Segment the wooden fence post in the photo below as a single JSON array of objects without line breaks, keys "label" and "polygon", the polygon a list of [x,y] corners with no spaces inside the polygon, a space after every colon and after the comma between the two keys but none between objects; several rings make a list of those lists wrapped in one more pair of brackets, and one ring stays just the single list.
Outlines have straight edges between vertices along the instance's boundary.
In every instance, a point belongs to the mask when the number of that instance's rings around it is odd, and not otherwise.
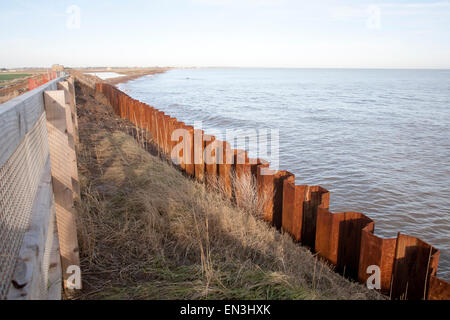
[{"label": "wooden fence post", "polygon": [[69,149],[70,156],[69,156],[71,176],[72,186],[73,193],[74,199],[80,200],[80,189],[78,173],[77,167],[77,163],[75,141],[76,131],[74,117],[76,118],[76,114],[74,115],[72,111],[72,107],[73,101],[72,97],[70,93],[70,85],[68,81],[57,82],[57,88],[64,91],[65,101],[66,123]]},{"label": "wooden fence post", "polygon": [[74,78],[70,76],[67,80],[68,84],[69,102],[70,107],[72,115],[72,119],[74,128],[74,134],[75,144],[79,143],[78,124],[78,120],[76,106],[76,98]]},{"label": "wooden fence post", "polygon": [[68,279],[70,275],[66,272],[69,266],[79,266],[79,250],[77,238],[76,217],[73,199],[71,167],[72,162],[68,160],[71,154],[67,130],[66,111],[65,94],[63,90],[44,92],[44,101],[47,120],[48,141],[49,145],[51,169],[52,175],[52,184],[55,202],[57,228],[60,245],[61,260],[64,284],[64,289],[68,288]]}]

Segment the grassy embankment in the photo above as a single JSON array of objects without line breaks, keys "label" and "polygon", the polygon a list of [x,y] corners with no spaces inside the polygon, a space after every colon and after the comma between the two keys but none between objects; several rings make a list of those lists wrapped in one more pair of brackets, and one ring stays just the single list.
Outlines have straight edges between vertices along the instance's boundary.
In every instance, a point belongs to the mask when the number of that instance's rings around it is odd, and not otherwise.
[{"label": "grassy embankment", "polygon": [[[241,210],[215,192],[208,191],[204,185],[187,178],[172,165],[143,149],[147,145],[143,136],[135,140],[136,132],[131,124],[113,115],[104,97],[84,87],[77,87],[80,143],[78,147],[78,159],[80,179],[82,187],[82,202],[79,207],[80,217],[78,224],[83,282],[83,289],[77,299],[373,299],[381,296],[361,285],[347,280],[335,273],[306,249],[294,243],[288,235],[284,235],[269,226],[257,217],[257,207],[251,208],[252,201],[250,196],[248,210]],[[248,194],[255,193],[251,187]]]}]

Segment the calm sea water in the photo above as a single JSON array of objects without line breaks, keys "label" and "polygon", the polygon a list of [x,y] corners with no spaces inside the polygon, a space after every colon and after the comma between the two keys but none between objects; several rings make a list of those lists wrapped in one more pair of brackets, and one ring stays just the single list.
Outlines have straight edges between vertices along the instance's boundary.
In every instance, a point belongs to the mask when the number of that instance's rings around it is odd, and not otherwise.
[{"label": "calm sea water", "polygon": [[189,124],[202,120],[203,129],[209,133],[219,135],[220,130],[229,128],[248,129],[279,128],[280,146],[280,168],[294,172],[298,184],[322,185],[331,192],[331,208],[334,212],[357,211],[365,213],[376,221],[375,234],[392,238],[399,232],[419,237],[441,250],[439,275],[450,281],[450,70],[370,70],[314,69],[181,69],[154,76],[148,76],[120,85],[125,92]]}]

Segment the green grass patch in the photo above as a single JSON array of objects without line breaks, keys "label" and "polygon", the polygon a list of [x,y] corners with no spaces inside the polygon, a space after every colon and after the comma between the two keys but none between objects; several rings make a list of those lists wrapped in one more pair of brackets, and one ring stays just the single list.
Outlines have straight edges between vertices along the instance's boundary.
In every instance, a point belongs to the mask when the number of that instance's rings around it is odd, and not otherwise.
[{"label": "green grass patch", "polygon": [[241,299],[250,300],[273,299],[277,300],[284,299],[297,299],[301,300],[318,298],[313,290],[294,284],[290,284],[284,276],[275,272],[266,272],[256,267],[241,271],[240,275],[236,278],[240,268],[238,264],[229,265],[218,273],[216,278],[209,282],[202,278],[201,266],[195,264],[178,266],[156,258],[155,261],[143,267],[141,277],[149,281],[142,280],[123,286],[113,285],[90,298],[114,300],[145,299],[156,299],[160,300],[171,299],[198,299],[202,300],[219,299]]},{"label": "green grass patch", "polygon": [[5,73],[7,74],[0,74],[0,81],[9,81],[13,80],[30,76],[30,74],[11,74]]}]

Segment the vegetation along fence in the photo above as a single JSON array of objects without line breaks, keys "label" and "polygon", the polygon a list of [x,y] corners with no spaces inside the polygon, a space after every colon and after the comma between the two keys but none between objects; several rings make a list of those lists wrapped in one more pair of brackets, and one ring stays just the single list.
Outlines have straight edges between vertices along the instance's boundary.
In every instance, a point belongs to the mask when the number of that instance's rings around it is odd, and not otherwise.
[{"label": "vegetation along fence", "polygon": [[[208,183],[211,179],[220,181],[226,195],[239,205],[240,200],[231,179],[233,171],[238,178],[249,176],[255,178],[259,198],[263,200],[264,219],[277,228],[292,235],[293,239],[308,247],[334,266],[339,273],[365,284],[371,273],[372,266],[378,266],[380,275],[380,291],[394,299],[450,299],[450,283],[436,277],[439,257],[439,250],[417,238],[399,233],[396,238],[384,239],[374,235],[375,221],[359,212],[334,213],[329,211],[329,191],[319,186],[295,185],[295,176],[291,172],[270,170],[268,162],[261,159],[249,159],[246,151],[231,149],[229,144],[181,122],[150,106],[132,98],[115,87],[102,82],[96,84],[96,90],[104,94],[111,104],[116,114],[131,121],[134,125],[149,132],[160,151],[171,158],[187,174],[200,181]],[[180,142],[184,146],[181,150],[173,152]],[[177,135],[176,129],[185,129],[183,135]],[[212,157],[207,162],[205,156],[209,152]]]},{"label": "vegetation along fence", "polygon": [[[64,280],[64,287],[71,289],[67,280],[72,276],[65,271],[79,268],[78,248],[75,221],[74,202],[79,196],[79,192],[75,146],[78,131],[75,104],[74,79],[61,74],[58,78],[33,83],[34,89],[7,102],[0,105],[0,299],[61,299],[61,280]],[[57,76],[52,73],[51,78]]]}]

